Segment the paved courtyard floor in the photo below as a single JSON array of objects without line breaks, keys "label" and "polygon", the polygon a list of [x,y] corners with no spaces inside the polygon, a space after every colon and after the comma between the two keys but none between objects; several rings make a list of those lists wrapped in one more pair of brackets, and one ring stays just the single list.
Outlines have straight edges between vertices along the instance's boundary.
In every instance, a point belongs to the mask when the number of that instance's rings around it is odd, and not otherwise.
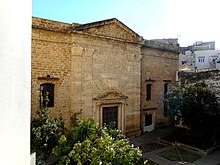
[{"label": "paved courtyard floor", "polygon": [[207,156],[204,156],[192,163],[183,162],[177,161],[171,161],[160,156],[156,153],[159,153],[163,151],[169,150],[173,147],[172,146],[168,147],[161,147],[155,144],[154,143],[157,137],[163,137],[169,135],[174,129],[173,127],[169,127],[169,128],[160,129],[147,133],[144,134],[140,136],[136,137],[130,139],[130,142],[134,144],[135,146],[139,146],[143,151],[143,157],[156,163],[160,165],[183,165],[181,164],[188,165],[218,165],[216,164],[220,163],[220,149]]}]

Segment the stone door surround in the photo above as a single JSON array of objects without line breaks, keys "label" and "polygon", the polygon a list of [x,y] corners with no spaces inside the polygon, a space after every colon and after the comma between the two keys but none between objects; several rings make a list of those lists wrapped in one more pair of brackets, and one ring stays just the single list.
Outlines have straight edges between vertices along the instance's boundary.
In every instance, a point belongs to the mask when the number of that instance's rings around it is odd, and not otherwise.
[{"label": "stone door surround", "polygon": [[117,128],[123,132],[124,133],[126,132],[125,128],[126,122],[125,124],[126,112],[126,100],[128,97],[124,95],[123,94],[116,91],[109,91],[105,93],[94,98],[94,107],[95,115],[94,117],[96,122],[101,126],[103,125],[103,109],[109,107],[118,107],[118,121]]}]

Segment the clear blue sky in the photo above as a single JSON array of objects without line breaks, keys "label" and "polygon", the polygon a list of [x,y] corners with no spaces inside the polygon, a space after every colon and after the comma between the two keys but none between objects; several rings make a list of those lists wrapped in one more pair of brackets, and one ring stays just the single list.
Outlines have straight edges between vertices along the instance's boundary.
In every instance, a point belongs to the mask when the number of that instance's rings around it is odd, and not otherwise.
[{"label": "clear blue sky", "polygon": [[32,10],[33,16],[59,21],[69,23],[75,22],[80,24],[112,18],[116,18],[118,19],[132,29],[141,36],[142,36],[146,39],[171,38],[178,38],[181,46],[185,46],[193,44],[196,41],[216,41],[216,48],[220,48],[220,23],[219,19],[220,13],[220,0],[32,0],[33,9]]}]

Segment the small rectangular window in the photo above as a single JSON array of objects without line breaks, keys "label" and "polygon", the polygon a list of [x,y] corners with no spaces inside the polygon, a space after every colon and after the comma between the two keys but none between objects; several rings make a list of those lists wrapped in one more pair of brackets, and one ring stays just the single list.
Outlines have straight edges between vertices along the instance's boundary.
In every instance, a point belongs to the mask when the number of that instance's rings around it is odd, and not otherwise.
[{"label": "small rectangular window", "polygon": [[168,104],[168,102],[166,101],[164,101],[164,117],[167,117],[169,115],[167,113],[169,109]]},{"label": "small rectangular window", "polygon": [[167,96],[168,90],[168,83],[165,83],[164,86],[164,100]]},{"label": "small rectangular window", "polygon": [[149,114],[145,115],[145,126],[149,126],[152,125],[153,121],[152,120],[152,114]]},{"label": "small rectangular window", "polygon": [[167,117],[167,111],[169,110],[168,103],[166,99],[168,98],[168,94],[171,90],[171,81],[169,80],[164,80],[164,116]]},{"label": "small rectangular window", "polygon": [[152,84],[147,84],[146,89],[146,100],[151,100],[151,92]]},{"label": "small rectangular window", "polygon": [[42,84],[40,86],[40,106],[47,107],[54,107],[54,84],[46,83]]},{"label": "small rectangular window", "polygon": [[164,99],[167,99],[167,95],[171,90],[171,80],[164,80]]},{"label": "small rectangular window", "polygon": [[204,63],[205,62],[205,58],[200,58],[202,57],[198,58],[198,62],[200,63]]}]

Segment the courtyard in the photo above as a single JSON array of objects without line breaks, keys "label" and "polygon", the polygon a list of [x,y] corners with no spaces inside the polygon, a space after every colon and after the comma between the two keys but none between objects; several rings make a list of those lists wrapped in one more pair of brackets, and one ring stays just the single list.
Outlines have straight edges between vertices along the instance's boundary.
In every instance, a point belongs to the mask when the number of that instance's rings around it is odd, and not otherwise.
[{"label": "courtyard", "polygon": [[[159,165],[176,165],[180,164],[197,165],[218,165],[220,162],[220,149],[219,149],[215,151],[211,154],[207,156],[202,156],[195,159],[198,159],[192,162],[186,162],[186,160],[184,160],[184,156],[179,149],[177,149],[173,146],[164,147],[164,146],[157,145],[155,142],[156,138],[168,136],[170,134],[171,134],[174,129],[174,127],[167,127],[169,128],[158,129],[151,132],[146,133],[140,136],[132,138],[130,140],[135,146],[139,146],[143,152],[143,157]],[[165,153],[169,154],[171,151],[175,151],[178,153],[173,155],[174,158],[176,154],[180,156],[180,160],[171,160],[167,159],[163,156],[161,156],[161,153]],[[187,155],[192,155],[192,153],[187,152],[190,153]]]}]

